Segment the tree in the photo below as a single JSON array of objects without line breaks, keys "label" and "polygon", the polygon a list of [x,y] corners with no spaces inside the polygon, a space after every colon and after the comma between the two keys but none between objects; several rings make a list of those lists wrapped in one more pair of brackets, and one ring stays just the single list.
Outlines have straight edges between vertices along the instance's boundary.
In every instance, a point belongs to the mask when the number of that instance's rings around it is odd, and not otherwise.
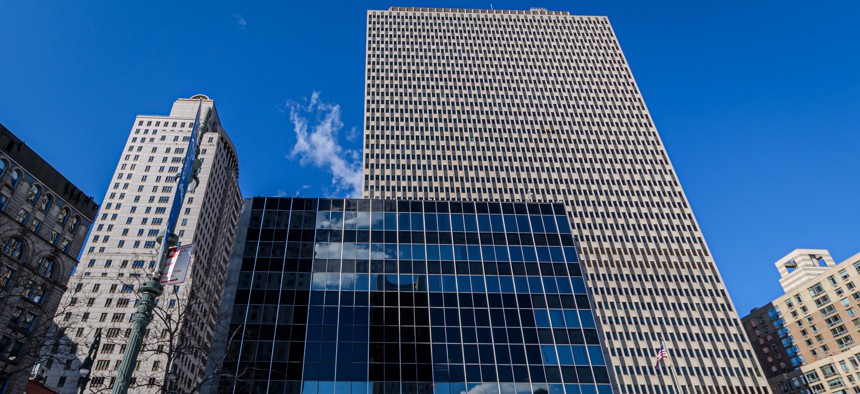
[{"label": "tree", "polygon": [[67,337],[67,326],[61,323],[72,321],[74,306],[74,299],[64,299],[63,294],[67,289],[66,278],[56,272],[56,263],[63,258],[55,254],[39,258],[35,263],[20,261],[7,253],[3,253],[0,257],[0,388],[7,382],[13,382],[18,387],[25,382],[27,377],[36,366],[68,361],[66,355],[75,353],[75,346]]},{"label": "tree", "polygon": [[[205,368],[208,362],[222,360],[210,360],[215,332],[226,327],[218,319],[219,306],[214,303],[211,295],[200,290],[190,281],[180,285],[167,285],[163,294],[158,297],[156,306],[153,310],[153,319],[147,330],[145,341],[140,353],[130,389],[136,392],[197,392],[209,381],[226,377],[219,371],[207,371],[200,379],[196,368]],[[130,317],[124,320],[123,329],[107,329],[102,335],[102,349],[108,349],[112,354],[118,349],[120,354],[124,353],[130,331]],[[137,291],[150,275],[141,273],[128,276],[120,282],[124,289],[133,289],[137,300],[141,297]],[[96,392],[111,390],[110,374],[97,370],[89,391]],[[192,382],[180,382],[181,376],[193,376]],[[231,339],[237,333],[227,333]],[[191,363],[183,363],[185,359],[190,359]]]}]

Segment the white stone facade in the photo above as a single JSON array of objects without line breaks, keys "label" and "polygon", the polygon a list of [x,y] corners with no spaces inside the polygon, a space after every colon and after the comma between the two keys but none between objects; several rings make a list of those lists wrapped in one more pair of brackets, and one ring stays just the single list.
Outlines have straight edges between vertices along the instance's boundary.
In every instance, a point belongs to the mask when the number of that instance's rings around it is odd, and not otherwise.
[{"label": "white stone facade", "polygon": [[827,250],[821,249],[797,249],[774,263],[780,274],[780,283],[783,289],[786,293],[790,293],[807,281],[816,277],[826,272],[836,264]]},{"label": "white stone facade", "polygon": [[[204,95],[175,101],[169,116],[138,115],[135,120],[81,258],[76,274],[71,278],[64,302],[77,306],[71,314],[58,318],[57,322],[77,346],[77,355],[70,355],[67,363],[56,363],[48,369],[45,384],[60,392],[71,393],[77,391],[78,369],[98,328],[102,331],[102,342],[89,385],[91,390],[105,390],[111,386],[125,349],[125,340],[131,326],[131,316],[135,311],[136,289],[143,283],[155,264],[157,248],[156,235],[164,229],[176,187],[175,177],[179,174],[198,107],[202,103],[201,123],[207,129],[200,135],[199,154],[203,164],[199,174],[200,185],[186,197],[175,231],[181,244],[194,243],[194,258],[186,282],[178,286],[166,286],[139,360],[132,386],[133,392],[159,392],[163,387],[182,392],[191,392],[207,379],[204,372],[214,331],[227,267],[242,203],[242,197],[238,185],[238,162],[234,146],[222,127],[212,100]],[[174,372],[167,376],[171,364]],[[174,320],[165,322],[167,316]]]}]

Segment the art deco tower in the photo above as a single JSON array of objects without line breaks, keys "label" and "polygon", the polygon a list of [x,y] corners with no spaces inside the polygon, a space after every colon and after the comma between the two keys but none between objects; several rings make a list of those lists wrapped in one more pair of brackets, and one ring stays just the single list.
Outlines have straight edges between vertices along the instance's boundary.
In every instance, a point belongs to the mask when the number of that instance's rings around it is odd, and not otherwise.
[{"label": "art deco tower", "polygon": [[213,101],[203,94],[187,99],[177,99],[168,116],[138,115],[134,122],[80,260],[61,305],[66,305],[69,312],[54,319],[78,350],[65,361],[47,366],[45,383],[59,392],[76,392],[80,366],[97,332],[101,331],[101,344],[93,365],[88,390],[104,390],[111,387],[124,352],[138,296],[136,292],[155,265],[158,235],[167,219],[175,192],[176,182],[199,107],[201,111],[201,123],[198,147],[202,165],[197,189],[188,193],[179,216],[176,231],[181,245],[194,244],[194,258],[188,270],[186,282],[179,285],[166,285],[144,343],[131,388],[135,392],[194,392],[208,377],[204,373],[216,325],[222,291],[243,200],[238,185],[238,163],[235,148],[222,127]]},{"label": "art deco tower", "polygon": [[654,369],[655,354],[663,337],[682,392],[760,393],[768,389],[732,304],[608,19],[539,9],[521,11],[403,8],[368,12],[365,100],[364,189],[365,198],[564,202],[587,270],[614,377],[622,393],[666,392],[672,380]]}]

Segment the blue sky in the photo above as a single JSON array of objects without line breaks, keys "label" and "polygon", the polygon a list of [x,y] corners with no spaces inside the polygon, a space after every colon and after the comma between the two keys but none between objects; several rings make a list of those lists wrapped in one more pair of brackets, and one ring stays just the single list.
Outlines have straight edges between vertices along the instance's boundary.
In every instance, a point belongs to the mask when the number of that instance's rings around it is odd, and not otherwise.
[{"label": "blue sky", "polygon": [[[330,116],[337,105],[344,165],[349,166],[348,150],[360,150],[363,93],[365,9],[385,9],[392,5],[516,9],[538,6],[580,14],[609,16],[734,301],[742,315],[780,294],[773,262],[796,247],[829,248],[838,262],[860,251],[860,175],[859,135],[856,117],[860,112],[860,24],[856,23],[860,3],[847,1],[807,2],[707,2],[577,1],[573,2],[449,1],[385,2],[248,2],[136,3],[100,1],[0,2],[0,120],[83,190],[101,200],[136,114],[167,114],[174,99],[204,92],[215,100],[222,122],[237,146],[240,162],[240,184],[245,197],[277,194],[314,196],[344,193],[345,189],[332,184],[332,174],[314,166],[315,157],[304,151],[291,155],[297,140],[290,114],[297,107],[299,119]],[[316,90],[323,110],[309,113],[301,111]]]}]

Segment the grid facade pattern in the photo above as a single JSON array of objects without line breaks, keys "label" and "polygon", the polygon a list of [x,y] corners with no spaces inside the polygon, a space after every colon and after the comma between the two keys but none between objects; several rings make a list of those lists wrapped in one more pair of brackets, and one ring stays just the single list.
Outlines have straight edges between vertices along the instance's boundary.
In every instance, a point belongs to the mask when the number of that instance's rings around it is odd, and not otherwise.
[{"label": "grid facade pattern", "polygon": [[223,367],[235,377],[221,381],[221,392],[382,393],[511,393],[536,392],[588,394],[612,392],[598,332],[567,217],[561,204],[264,198],[253,199],[232,318],[233,338]]},{"label": "grid facade pattern", "polygon": [[406,8],[367,13],[367,36],[364,153],[364,197],[429,200],[538,201],[565,203],[596,300],[596,309],[620,389],[626,393],[666,392],[672,381],[652,368],[660,337],[666,342],[672,366],[683,390],[702,392],[764,392],[767,387],[731,302],[611,26],[605,17],[578,16],[544,10],[518,11]]},{"label": "grid facade pattern", "polygon": [[238,164],[235,149],[221,126],[213,101],[202,94],[188,99],[180,99],[175,102],[169,116],[138,115],[135,120],[76,270],[62,301],[70,311],[54,319],[77,349],[76,354],[68,354],[66,362],[55,363],[47,370],[45,384],[60,393],[77,393],[78,370],[98,329],[102,334],[101,345],[92,370],[89,389],[104,390],[111,388],[124,353],[138,299],[137,289],[142,285],[156,265],[157,244],[156,237],[164,228],[175,193],[176,177],[180,171],[199,104],[202,102],[201,125],[205,123],[206,131],[199,136],[200,186],[187,194],[175,231],[181,245],[194,243],[194,259],[184,284],[166,287],[157,307],[130,388],[136,392],[160,392],[167,389],[191,392],[204,379],[208,350],[213,338],[222,291],[242,204],[242,198],[238,185]]}]

